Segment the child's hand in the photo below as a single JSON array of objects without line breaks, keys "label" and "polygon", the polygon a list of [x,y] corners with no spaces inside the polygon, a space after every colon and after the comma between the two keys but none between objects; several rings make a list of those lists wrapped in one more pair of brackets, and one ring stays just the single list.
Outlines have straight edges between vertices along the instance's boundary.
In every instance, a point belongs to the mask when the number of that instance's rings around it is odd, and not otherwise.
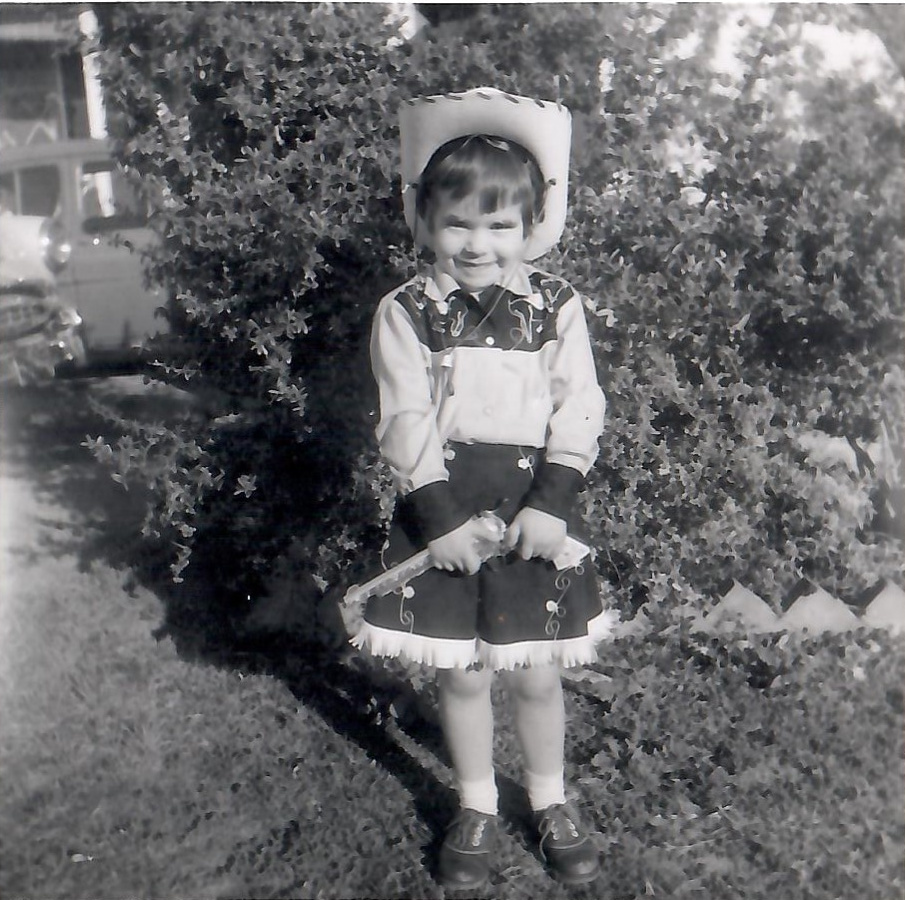
[{"label": "child's hand", "polygon": [[486,538],[486,528],[473,517],[457,528],[429,542],[428,548],[435,567],[449,571],[459,571],[470,575],[475,573],[480,569],[482,562],[478,549],[478,537]]},{"label": "child's hand", "polygon": [[517,549],[521,557],[526,560],[535,557],[551,560],[555,558],[564,545],[567,535],[566,521],[551,514],[529,507],[525,507],[519,511],[507,530],[503,546],[505,550]]}]

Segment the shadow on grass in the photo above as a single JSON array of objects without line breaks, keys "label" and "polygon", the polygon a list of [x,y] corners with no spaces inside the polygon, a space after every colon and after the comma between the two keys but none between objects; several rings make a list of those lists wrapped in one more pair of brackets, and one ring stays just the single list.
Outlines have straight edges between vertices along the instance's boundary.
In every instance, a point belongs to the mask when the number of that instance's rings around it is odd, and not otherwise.
[{"label": "shadow on grass", "polygon": [[[289,645],[284,641],[274,641],[264,653],[245,651],[241,654],[254,666],[263,664],[265,671],[284,681],[299,701],[318,712],[337,733],[356,744],[389,773],[394,776],[413,797],[418,817],[434,831],[434,841],[425,849],[434,860],[446,827],[458,808],[457,795],[445,785],[420,761],[412,756],[393,734],[400,732],[404,743],[411,743],[420,757],[429,757],[449,768],[450,762],[439,725],[410,706],[397,712],[391,708],[412,691],[410,686],[382,667],[380,662],[367,662],[354,653],[332,652],[319,645]],[[502,773],[496,772],[501,807],[509,821],[531,842],[531,811],[523,787]]]},{"label": "shadow on grass", "polygon": [[[120,413],[137,412],[144,403],[136,385],[113,387],[91,380],[59,383],[44,387],[5,391],[0,411],[0,471],[6,479],[26,479],[37,506],[37,523],[42,527],[29,550],[16,550],[29,563],[50,555],[75,555],[80,570],[87,571],[96,560],[118,569],[129,568],[148,553],[142,545],[140,532],[147,496],[134,488],[126,490],[111,478],[110,471],[97,464],[82,442],[88,437],[111,432],[111,426],[91,407],[91,401],[112,396]],[[152,414],[165,415],[164,405],[158,401]]]},{"label": "shadow on grass", "polygon": [[[423,849],[425,866],[432,868],[444,828],[457,809],[455,793],[431,772],[431,762],[448,763],[438,727],[419,716],[397,717],[388,710],[408,685],[386,673],[375,682],[373,668],[359,662],[338,644],[334,648],[279,637],[250,643],[237,637],[235,622],[244,612],[242,598],[225,595],[213,571],[193,564],[180,585],[171,580],[165,548],[152,546],[140,533],[148,496],[138,489],[125,490],[82,444],[88,436],[116,434],[110,423],[93,408],[93,400],[107,405],[123,416],[166,421],[180,415],[180,399],[171,394],[150,394],[137,379],[88,380],[55,384],[45,388],[9,392],[0,409],[0,471],[5,479],[21,480],[35,500],[36,536],[14,542],[13,550],[26,565],[37,565],[50,556],[72,555],[83,572],[98,564],[128,573],[125,587],[149,589],[163,605],[163,620],[153,635],[157,639],[170,638],[184,659],[251,674],[266,674],[283,682],[302,705],[316,712],[336,733],[357,746],[403,786],[412,798],[417,815],[433,835]],[[512,820],[527,832],[530,813],[522,788],[506,777],[499,777],[501,800]]]}]

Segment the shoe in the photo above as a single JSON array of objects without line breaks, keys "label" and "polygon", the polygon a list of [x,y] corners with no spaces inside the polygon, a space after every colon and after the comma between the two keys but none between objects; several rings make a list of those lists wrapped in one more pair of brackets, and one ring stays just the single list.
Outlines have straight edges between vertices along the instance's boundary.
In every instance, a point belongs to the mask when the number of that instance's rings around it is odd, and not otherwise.
[{"label": "shoe", "polygon": [[534,815],[539,838],[540,854],[556,878],[569,884],[583,884],[594,880],[599,874],[600,868],[598,851],[588,832],[583,826],[576,810],[570,803],[552,805]]},{"label": "shoe", "polygon": [[463,890],[476,888],[486,881],[490,873],[490,862],[497,832],[497,817],[466,808],[456,815],[448,829],[440,851],[438,869],[438,880],[444,887]]}]

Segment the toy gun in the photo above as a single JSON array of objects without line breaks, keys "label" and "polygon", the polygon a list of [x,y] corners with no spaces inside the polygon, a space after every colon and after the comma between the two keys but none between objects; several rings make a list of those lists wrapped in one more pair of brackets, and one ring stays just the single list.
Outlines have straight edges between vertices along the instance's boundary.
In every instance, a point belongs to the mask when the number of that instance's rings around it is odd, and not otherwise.
[{"label": "toy gun", "polygon": [[[361,606],[372,596],[384,596],[403,586],[409,581],[429,570],[434,565],[429,550],[424,549],[361,585],[354,585],[347,590],[341,605],[346,608]],[[475,517],[484,527],[486,534],[477,539],[477,549],[482,561],[501,555],[506,528],[505,522],[492,512],[482,512]],[[574,567],[591,552],[589,547],[571,536],[567,536],[564,546],[553,562],[558,570]]]}]

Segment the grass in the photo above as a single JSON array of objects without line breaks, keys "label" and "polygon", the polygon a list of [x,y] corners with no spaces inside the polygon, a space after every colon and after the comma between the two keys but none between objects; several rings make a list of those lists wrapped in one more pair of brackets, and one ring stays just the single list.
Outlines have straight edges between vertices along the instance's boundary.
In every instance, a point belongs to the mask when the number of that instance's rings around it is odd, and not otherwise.
[{"label": "grass", "polygon": [[[77,444],[97,427],[86,398],[103,394],[125,409],[140,406],[165,417],[179,413],[168,395],[115,392],[112,383],[90,382],[5,398],[3,409],[0,631],[0,897],[68,900],[146,898],[443,898],[431,875],[438,840],[454,806],[450,774],[437,732],[424,718],[389,715],[392,689],[374,687],[364,666],[307,645],[278,640],[252,645],[235,642],[203,580],[168,585],[166,567],[135,537],[144,500],[117,487]],[[572,728],[567,749],[568,772],[605,853],[605,874],[590,888],[568,890],[548,879],[531,841],[515,746],[502,697],[497,753],[506,824],[494,878],[482,897],[685,898],[891,900],[902,895],[904,838],[903,644],[875,633],[851,637],[848,647],[835,641],[738,649],[674,633],[647,640],[620,641],[603,654],[594,679],[574,684],[566,695]]]}]

